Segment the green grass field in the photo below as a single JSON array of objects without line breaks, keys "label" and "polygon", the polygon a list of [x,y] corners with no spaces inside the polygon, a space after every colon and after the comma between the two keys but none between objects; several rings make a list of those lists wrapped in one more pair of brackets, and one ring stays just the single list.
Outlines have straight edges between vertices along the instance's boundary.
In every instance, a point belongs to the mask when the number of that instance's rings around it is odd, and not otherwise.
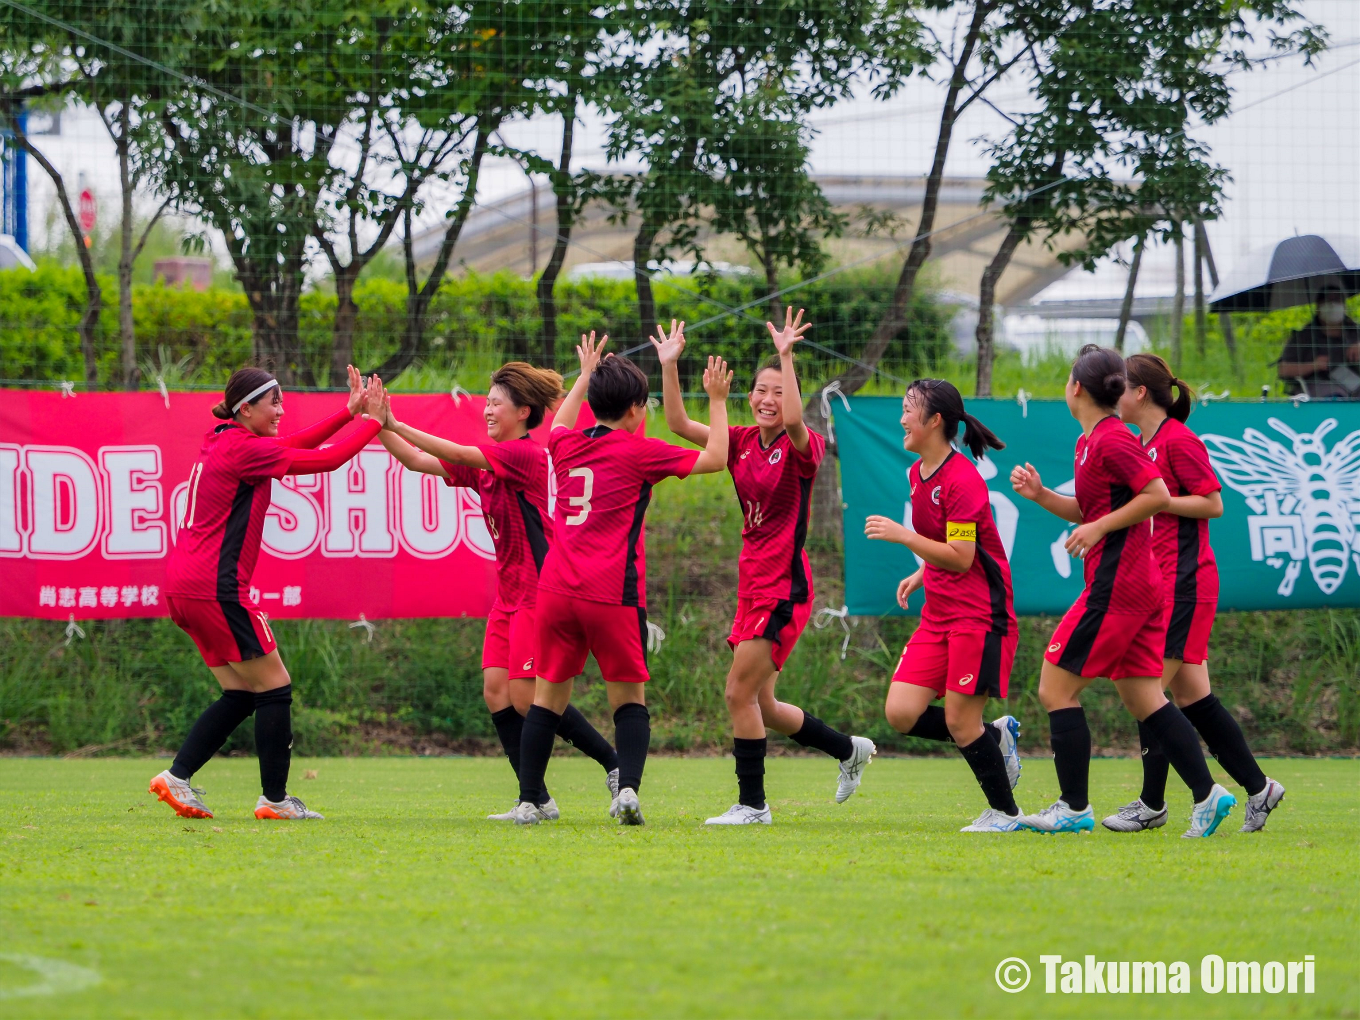
[{"label": "green grass field", "polygon": [[[216,759],[199,775],[217,818],[184,822],[144,792],[162,761],[10,759],[0,763],[0,1017],[687,1016],[755,1017],[1360,1016],[1360,764],[1353,760],[1272,760],[1266,769],[1290,791],[1263,834],[1240,835],[1238,810],[1214,839],[1181,840],[1189,797],[1172,776],[1172,823],[1137,836],[965,836],[955,831],[981,809],[981,797],[961,760],[878,759],[851,802],[833,804],[835,766],[822,758],[771,758],[767,783],[776,825],[711,832],[698,823],[733,800],[732,762],[721,759],[652,759],[642,790],[646,827],[622,830],[607,819],[605,786],[594,764],[574,756],[554,760],[548,779],[564,813],[559,823],[522,830],[482,820],[513,798],[509,769],[494,759],[327,759],[296,761],[293,789],[330,819],[316,824],[259,823],[249,814],[259,787],[253,759]],[[1188,960],[1193,977],[1189,995],[1045,995],[1041,953],[1080,959],[1088,952],[1103,960]],[[1200,959],[1211,952],[1230,960],[1316,960],[1315,994],[1210,995],[1200,990]],[[1092,796],[1099,815],[1136,794],[1137,761],[1101,760],[1093,764]],[[1050,761],[1028,759],[1017,799],[1032,810],[1057,795]],[[1019,994],[1002,993],[993,977],[1000,960],[1026,959],[1035,979]]]}]

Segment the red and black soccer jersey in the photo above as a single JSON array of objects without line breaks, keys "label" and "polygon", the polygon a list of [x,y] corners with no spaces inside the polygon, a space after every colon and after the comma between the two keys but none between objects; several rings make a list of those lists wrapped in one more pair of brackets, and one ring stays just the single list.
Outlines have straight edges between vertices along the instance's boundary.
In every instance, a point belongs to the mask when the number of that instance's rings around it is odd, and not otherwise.
[{"label": "red and black soccer jersey", "polygon": [[743,516],[743,545],[739,560],[738,596],[801,603],[812,598],[811,570],[804,546],[807,532],[813,480],[825,453],[825,439],[810,429],[808,449],[800,453],[784,431],[767,448],[761,445],[759,426],[729,427],[728,463]]},{"label": "red and black soccer jersey", "polygon": [[[1165,510],[1153,518],[1153,545],[1163,581],[1163,596],[1167,602],[1218,602],[1219,578],[1215,558],[1210,544],[1208,519],[1182,517]],[[1213,471],[1204,442],[1182,422],[1168,417],[1145,444],[1145,449],[1160,472],[1172,496],[1205,496],[1221,490],[1221,484]]]},{"label": "red and black soccer jersey", "polygon": [[300,448],[319,444],[352,419],[345,410],[289,437],[260,437],[232,422],[223,423],[205,435],[198,459],[191,470],[184,513],[167,567],[166,594],[186,598],[248,603],[250,580],[258,557],[262,530],[272,496],[272,480],[293,473],[330,472],[355,455],[382,430],[377,420],[367,420],[341,443],[323,451]]},{"label": "red and black soccer jersey", "polygon": [[539,589],[593,602],[645,608],[646,590],[643,524],[653,485],[669,476],[684,477],[691,471],[700,453],[623,431],[598,425],[583,431],[559,427],[552,430],[548,442],[557,487],[553,523],[554,539],[539,580]]},{"label": "red and black soccer jersey", "polygon": [[[1092,522],[1127,504],[1160,474],[1156,466],[1144,450],[1140,442],[1118,418],[1110,415],[1096,424],[1090,435],[1078,438],[1075,451],[1075,493],[1084,523]],[[1090,609],[1117,613],[1140,613],[1163,603],[1161,575],[1153,556],[1151,522],[1145,521],[1131,527],[1110,532],[1091,548],[1084,559],[1085,601]]]},{"label": "red and black soccer jersey", "polygon": [[483,515],[496,550],[498,588],[494,608],[509,610],[534,605],[539,576],[549,549],[548,468],[546,452],[526,435],[520,439],[479,447],[490,465],[490,471],[441,462],[448,474],[447,484],[475,489],[479,493]]},{"label": "red and black soccer jersey", "polygon": [[1011,574],[1003,544],[992,515],[989,492],[975,465],[955,451],[927,478],[922,477],[919,459],[909,470],[913,530],[931,541],[975,541],[977,550],[971,567],[965,572],[953,571],[927,563],[924,568],[925,603],[920,620],[923,627],[947,630],[973,630],[1005,635],[1016,633]]}]

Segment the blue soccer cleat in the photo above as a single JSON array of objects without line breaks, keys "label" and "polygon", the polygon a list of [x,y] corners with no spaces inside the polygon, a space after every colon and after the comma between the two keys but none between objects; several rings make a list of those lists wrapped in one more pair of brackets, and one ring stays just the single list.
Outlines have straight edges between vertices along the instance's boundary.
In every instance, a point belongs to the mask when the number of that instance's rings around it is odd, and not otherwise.
[{"label": "blue soccer cleat", "polygon": [[1059,799],[1051,805],[1034,815],[1021,815],[1019,822],[1021,827],[1037,832],[1051,834],[1071,832],[1091,832],[1094,828],[1095,822],[1092,809],[1089,804],[1083,811],[1073,811],[1064,800]]},{"label": "blue soccer cleat", "polygon": [[1183,838],[1205,838],[1211,836],[1237,803],[1236,798],[1220,785],[1214,784],[1208,796],[1192,808],[1190,828],[1183,834]]}]

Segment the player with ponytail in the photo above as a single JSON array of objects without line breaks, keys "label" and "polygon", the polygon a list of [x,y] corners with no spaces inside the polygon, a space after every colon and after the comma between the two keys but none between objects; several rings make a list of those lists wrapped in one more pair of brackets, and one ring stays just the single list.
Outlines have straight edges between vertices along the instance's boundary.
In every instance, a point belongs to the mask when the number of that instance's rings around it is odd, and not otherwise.
[{"label": "player with ponytail", "polygon": [[[152,778],[149,790],[185,818],[213,818],[190,779],[223,745],[237,727],[253,714],[263,794],[255,807],[255,818],[285,820],[321,819],[286,789],[291,757],[291,679],[281,659],[268,620],[251,599],[250,588],[275,478],[334,471],[356,455],[378,434],[385,393],[376,375],[364,385],[355,367],[348,366],[350,392],[347,407],[316,424],[285,437],[278,436],[283,410],[282,387],[267,370],[246,367],[233,374],[212,414],[223,422],[204,437],[199,458],[191,469],[185,501],[167,571],[166,593],[171,619],[191,636],[222,690],[222,696],[198,718],[169,768]],[[362,413],[362,423],[343,440],[325,450],[314,449]]]},{"label": "player with ponytail", "polygon": [[1153,461],[1115,412],[1128,384],[1123,357],[1113,350],[1087,344],[1074,361],[1065,392],[1069,412],[1083,427],[1074,452],[1075,496],[1065,496],[1045,487],[1031,463],[1014,467],[1010,478],[1015,491],[1076,526],[1065,543],[1068,553],[1084,561],[1085,590],[1063,618],[1048,645],[1040,677],[1039,698],[1049,715],[1051,739],[1061,798],[1038,814],[1022,818],[1024,826],[1045,833],[1091,831],[1095,820],[1088,798],[1090,735],[1079,694],[1098,676],[1112,679],[1127,710],[1154,735],[1195,797],[1187,837],[1211,836],[1237,800],[1212,780],[1192,725],[1165,697],[1162,681],[1162,657],[1166,636],[1161,575],[1153,556],[1151,518],[1171,505],[1167,487]]},{"label": "player with ponytail", "polygon": [[[903,734],[956,744],[975,775],[990,805],[964,832],[1018,832],[1021,814],[1012,792],[1019,780],[1020,764],[1016,748],[1020,723],[1007,714],[985,725],[982,718],[989,697],[1005,698],[1018,639],[1008,559],[990,509],[990,493],[977,467],[954,448],[962,425],[962,441],[976,461],[1005,445],[966,409],[957,387],[941,379],[918,379],[908,387],[902,403],[903,448],[919,457],[908,471],[911,489],[910,518],[905,525],[885,516],[869,516],[864,527],[867,538],[905,544],[923,565],[898,585],[897,600],[904,610],[912,593],[924,587],[925,601],[920,623],[905,647],[888,691],[884,712],[890,724]],[[943,697],[943,707],[931,703]]]},{"label": "player with ponytail", "polygon": [[[548,456],[529,434],[563,396],[561,375],[520,362],[508,362],[492,374],[484,413],[489,444],[465,445],[421,432],[396,420],[387,407],[381,439],[388,451],[408,469],[441,477],[448,485],[478,490],[486,523],[496,549],[497,596],[488,616],[482,656],[485,701],[506,756],[518,777],[523,720],[533,703],[537,661],[536,605],[539,575],[551,541],[552,529],[548,503]],[[600,763],[606,773],[611,797],[617,796],[618,758],[614,748],[574,706],[567,706],[556,734]],[[555,802],[544,789],[536,801],[551,820],[560,816]],[[511,820],[512,812],[488,816],[496,820]]]},{"label": "player with ponytail", "polygon": [[[1166,637],[1163,658],[1163,685],[1222,766],[1248,793],[1243,831],[1259,831],[1284,796],[1284,787],[1263,775],[1236,720],[1211,692],[1207,665],[1208,647],[1219,591],[1219,576],[1209,534],[1209,520],[1222,516],[1221,486],[1213,471],[1205,445],[1185,424],[1192,406],[1193,392],[1158,356],[1142,352],[1125,359],[1128,384],[1117,405],[1122,420],[1138,429],[1145,450],[1158,468],[1171,494],[1170,507],[1153,518],[1153,547],[1163,584]],[[1144,779],[1139,797],[1102,821],[1112,831],[1134,832],[1159,827],[1166,822],[1165,789],[1169,760],[1148,725],[1139,723]]]}]

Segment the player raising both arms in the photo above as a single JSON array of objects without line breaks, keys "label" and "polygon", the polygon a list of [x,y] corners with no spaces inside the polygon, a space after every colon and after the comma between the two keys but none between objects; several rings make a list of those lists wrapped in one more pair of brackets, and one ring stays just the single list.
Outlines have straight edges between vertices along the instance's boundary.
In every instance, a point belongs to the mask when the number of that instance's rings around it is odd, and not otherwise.
[{"label": "player raising both arms", "polygon": [[[1021,772],[1016,746],[1019,722],[1007,714],[984,726],[983,715],[989,696],[1005,699],[1018,640],[1009,563],[991,512],[989,491],[976,467],[953,447],[961,423],[966,427],[964,442],[976,459],[1005,444],[966,410],[960,392],[948,381],[922,378],[909,385],[903,401],[904,448],[920,458],[910,467],[911,527],[880,515],[866,518],[865,536],[906,545],[925,564],[898,585],[897,600],[905,610],[911,593],[924,587],[926,599],[919,626],[906,645],[889,689],[884,711],[890,724],[902,734],[955,743],[974,773],[990,807],[961,832],[1004,832],[1020,830],[1020,813],[1012,793]],[[942,696],[943,708],[931,703]]]},{"label": "player raising both arms", "polygon": [[1045,487],[1031,464],[1014,467],[1010,480],[1015,491],[1077,526],[1066,541],[1067,552],[1083,560],[1086,588],[1064,617],[1049,643],[1040,677],[1039,698],[1049,715],[1052,750],[1061,793],[1060,799],[1036,815],[1022,816],[1021,825],[1044,833],[1091,831],[1095,821],[1088,799],[1090,736],[1079,694],[1096,677],[1113,679],[1125,707],[1151,732],[1195,797],[1187,837],[1211,836],[1237,800],[1212,780],[1192,725],[1162,691],[1162,656],[1166,640],[1161,576],[1152,554],[1151,518],[1171,505],[1167,488],[1157,468],[1114,410],[1127,385],[1123,358],[1114,351],[1087,344],[1074,362],[1065,390],[1068,409],[1084,430],[1075,449],[1075,496],[1063,496]]},{"label": "player raising both arms", "polygon": [[[643,524],[653,485],[666,478],[721,471],[727,456],[726,403],[731,378],[722,359],[711,359],[704,377],[714,431],[704,451],[685,450],[635,433],[645,419],[649,381],[633,362],[611,355],[600,360],[607,336],[596,345],[594,332],[577,347],[582,371],[555,415],[548,440],[557,484],[553,544],[540,575],[538,601],[538,675],[534,702],[524,721],[520,765],[521,799],[511,819],[519,824],[533,824],[547,819],[539,798],[559,721],[569,705],[574,678],[582,673],[588,653],[593,655],[603,676],[614,717],[619,765],[619,790],[609,812],[626,826],[644,823],[638,795],[651,736],[643,684],[648,680],[645,558]],[[586,395],[598,424],[583,431],[573,429]]]},{"label": "player raising both arms", "polygon": [[[730,428],[727,460],[743,515],[743,545],[738,566],[738,607],[727,643],[735,651],[724,694],[732,721],[739,802],[705,824],[768,824],[773,820],[763,791],[767,727],[788,736],[801,745],[821,750],[841,762],[836,802],[844,802],[856,789],[876,747],[869,739],[840,733],[796,706],[776,700],[775,685],[812,612],[813,588],[810,564],[804,548],[814,478],[825,453],[825,439],[805,427],[793,353],[794,345],[810,327],[789,306],[783,330],[766,323],[778,353],[757,370],[748,399],[756,425]],[[711,427],[691,420],[684,409],[677,364],[685,345],[683,323],[673,323],[669,335],[659,326],[654,342],[663,368],[663,392],[667,424],[674,433],[696,444],[710,443]]]},{"label": "player raising both arms", "polygon": [[[492,374],[484,414],[489,444],[463,445],[422,432],[396,420],[388,406],[380,439],[389,452],[408,469],[442,477],[448,485],[466,487],[479,492],[484,518],[496,550],[497,594],[487,620],[482,656],[484,699],[507,757],[518,778],[523,719],[533,701],[537,654],[535,611],[538,579],[551,542],[551,520],[548,505],[548,455],[529,435],[562,395],[560,375],[520,362],[509,362]],[[617,794],[618,758],[614,748],[574,706],[566,707],[557,734],[597,761],[605,769],[611,797]],[[555,802],[544,789],[536,800],[550,819],[559,817]],[[496,820],[509,820],[512,812],[489,816]]]},{"label": "player raising both arms", "polygon": [[[1213,471],[1204,442],[1185,425],[1194,395],[1159,356],[1139,353],[1126,359],[1127,386],[1117,405],[1121,419],[1139,429],[1144,446],[1170,490],[1171,506],[1153,519],[1153,544],[1162,579],[1167,633],[1163,661],[1163,684],[1223,767],[1247,791],[1243,832],[1263,829],[1268,816],[1284,797],[1284,787],[1262,774],[1235,719],[1211,692],[1207,663],[1208,643],[1214,620],[1219,589],[1217,565],[1209,539],[1209,519],[1223,515],[1220,483]],[[1147,724],[1138,724],[1144,776],[1140,796],[1101,823],[1113,831],[1139,831],[1163,826],[1166,820],[1165,789],[1169,761]],[[1172,387],[1180,391],[1173,401]]]},{"label": "player raising both arms", "polygon": [[[240,369],[229,378],[224,399],[211,412],[223,422],[204,437],[199,458],[191,469],[185,507],[167,569],[166,591],[171,618],[190,635],[222,689],[222,696],[197,719],[169,769],[152,778],[149,789],[184,818],[213,818],[189,779],[218,751],[241,722],[255,714],[255,738],[263,791],[254,811],[257,819],[321,819],[286,791],[291,755],[291,682],[264,614],[252,606],[249,591],[274,480],[289,475],[333,472],[358,453],[378,434],[385,393],[376,375],[365,386],[351,365],[348,407],[320,422],[282,439],[278,434],[283,408],[280,385],[268,372],[257,368]],[[345,440],[323,451],[313,450],[363,411],[365,420]]]}]

